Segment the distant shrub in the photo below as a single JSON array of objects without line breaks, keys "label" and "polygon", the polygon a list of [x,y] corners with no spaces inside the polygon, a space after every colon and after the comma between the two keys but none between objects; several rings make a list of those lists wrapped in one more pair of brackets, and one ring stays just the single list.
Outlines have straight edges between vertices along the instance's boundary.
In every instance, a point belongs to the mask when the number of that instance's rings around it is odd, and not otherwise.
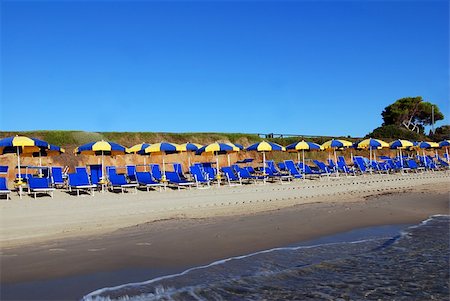
[{"label": "distant shrub", "polygon": [[435,141],[439,141],[446,140],[450,139],[450,125],[444,125],[437,128],[436,127],[435,133],[430,135],[431,140]]},{"label": "distant shrub", "polygon": [[385,139],[387,138],[390,139],[400,139],[413,140],[417,141],[420,140],[424,140],[424,136],[415,132],[405,129],[395,125],[388,125],[384,126],[381,126],[373,130],[372,133],[368,134],[366,137]]}]

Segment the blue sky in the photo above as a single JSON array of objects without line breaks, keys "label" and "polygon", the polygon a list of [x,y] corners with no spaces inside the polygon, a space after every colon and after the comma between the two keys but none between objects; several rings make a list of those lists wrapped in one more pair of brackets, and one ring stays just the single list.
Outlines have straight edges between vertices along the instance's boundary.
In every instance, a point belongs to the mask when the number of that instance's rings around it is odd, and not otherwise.
[{"label": "blue sky", "polygon": [[381,124],[381,110],[400,97],[419,95],[439,106],[449,121],[449,5],[446,1],[161,1],[3,1],[1,5],[1,73],[0,130],[61,129],[95,131],[232,132],[362,136]]}]

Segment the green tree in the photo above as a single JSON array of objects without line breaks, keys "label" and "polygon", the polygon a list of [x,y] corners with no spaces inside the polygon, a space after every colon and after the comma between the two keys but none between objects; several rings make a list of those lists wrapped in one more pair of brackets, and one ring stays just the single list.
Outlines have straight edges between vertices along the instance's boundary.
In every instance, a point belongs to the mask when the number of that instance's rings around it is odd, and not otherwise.
[{"label": "green tree", "polygon": [[446,140],[450,139],[450,125],[443,125],[437,128],[436,127],[435,133],[430,133],[430,138],[435,141],[439,141]]},{"label": "green tree", "polygon": [[419,133],[423,133],[425,126],[432,124],[432,108],[434,105],[434,120],[436,121],[444,119],[444,117],[437,106],[428,102],[423,101],[421,95],[416,97],[408,97],[400,99],[385,108],[382,113],[383,121],[383,126],[392,125],[400,127],[404,127],[409,130]]}]

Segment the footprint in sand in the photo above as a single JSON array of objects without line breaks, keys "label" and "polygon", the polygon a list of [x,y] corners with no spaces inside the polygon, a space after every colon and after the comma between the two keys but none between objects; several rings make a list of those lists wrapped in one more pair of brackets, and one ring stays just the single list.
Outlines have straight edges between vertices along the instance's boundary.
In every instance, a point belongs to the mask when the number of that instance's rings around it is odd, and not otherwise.
[{"label": "footprint in sand", "polygon": [[48,251],[53,252],[65,252],[66,250],[67,249],[59,248],[51,248],[53,249],[49,249]]},{"label": "footprint in sand", "polygon": [[152,243],[146,242],[139,242],[141,243],[136,243],[136,245],[141,246],[148,246],[152,245]]}]

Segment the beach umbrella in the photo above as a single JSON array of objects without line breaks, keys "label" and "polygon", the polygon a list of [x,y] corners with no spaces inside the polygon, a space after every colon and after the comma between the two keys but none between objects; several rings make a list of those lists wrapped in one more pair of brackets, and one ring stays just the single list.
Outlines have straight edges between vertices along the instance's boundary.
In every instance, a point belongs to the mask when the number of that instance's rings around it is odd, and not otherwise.
[{"label": "beach umbrella", "polygon": [[48,149],[49,145],[47,142],[35,138],[31,138],[24,136],[15,136],[6,138],[0,140],[0,155],[11,153],[17,154],[17,166],[19,173],[19,177],[17,180],[17,184],[22,184],[21,170],[20,163],[20,158],[21,154],[26,154],[31,153],[38,152],[42,149]]},{"label": "beach umbrella", "polygon": [[[336,139],[332,139],[322,144],[322,148],[325,149],[333,149],[334,153],[335,162],[337,162],[337,158],[336,151],[338,149],[343,149],[345,148],[352,147],[352,142],[346,140]],[[336,171],[337,172],[338,172],[337,168]]]},{"label": "beach umbrella", "polygon": [[263,156],[263,176],[265,173],[266,161],[266,157],[265,153],[267,152],[280,151],[286,151],[285,147],[282,146],[276,143],[266,141],[262,141],[251,145],[247,147],[246,151],[255,151],[262,152]]},{"label": "beach umbrella", "polygon": [[[230,143],[232,142],[228,143],[226,143],[232,146],[234,146],[238,148],[239,148],[240,152],[242,150],[244,150],[244,146],[240,144],[236,143]],[[227,154],[228,166],[231,166],[230,153]]]},{"label": "beach umbrella", "polygon": [[[105,178],[104,157],[105,155],[110,156],[122,155],[126,154],[126,148],[119,144],[113,142],[101,140],[102,141],[91,142],[80,146],[74,149],[74,154],[90,155],[97,156],[101,156],[102,173],[101,182],[105,184]],[[102,189],[103,191],[103,186]]]},{"label": "beach umbrella", "polygon": [[407,149],[415,145],[414,144],[412,141],[398,139],[393,141],[390,144],[390,148],[399,150],[400,157],[400,161],[402,168],[403,166],[402,149]]},{"label": "beach umbrella", "polygon": [[445,148],[446,152],[446,158],[448,163],[450,163],[449,152],[448,154],[448,149],[450,146],[450,140],[444,140],[440,142],[439,143],[439,147],[444,148]]},{"label": "beach umbrella", "polygon": [[179,145],[174,143],[165,142],[161,142],[159,143],[151,144],[151,145],[147,147],[143,150],[137,153],[142,154],[157,154],[162,155],[162,162],[163,168],[162,181],[166,181],[165,159],[165,155],[177,153],[183,151],[183,147]]},{"label": "beach umbrella", "polygon": [[194,143],[188,142],[180,145],[182,148],[184,152],[185,150],[188,154],[188,165],[190,168],[191,164],[191,158],[190,154],[193,152],[196,152],[200,147],[201,149],[202,145]]},{"label": "beach umbrella", "polygon": [[[146,148],[150,146],[150,144],[146,143],[141,143],[139,144],[134,145],[131,147],[126,149],[126,153],[129,154],[138,154]],[[140,154],[143,156],[144,160],[144,168],[145,172],[147,170],[146,161],[146,157],[144,154]]]},{"label": "beach umbrella", "polygon": [[413,147],[417,149],[422,149],[422,154],[424,161],[425,166],[427,166],[427,161],[425,155],[425,149],[429,149],[438,148],[440,147],[438,143],[434,142],[430,142],[422,141],[423,142],[419,142],[414,146]]},{"label": "beach umbrella", "polygon": [[226,154],[240,151],[240,149],[236,146],[232,144],[228,143],[222,143],[217,142],[203,146],[196,151],[196,154],[199,155],[206,153],[212,153],[214,154],[216,158],[216,162],[217,174],[216,176],[218,181],[218,186],[220,186],[220,171],[218,155],[222,154]]},{"label": "beach umbrella", "polygon": [[39,166],[42,166],[42,157],[50,157],[60,155],[64,153],[65,153],[65,149],[62,148],[58,146],[50,144],[45,148],[40,148],[39,151],[35,152],[27,152],[23,153],[24,158],[25,157],[39,157]]},{"label": "beach umbrella", "polygon": [[288,152],[297,152],[298,157],[298,161],[300,161],[300,151],[302,151],[303,163],[303,172],[305,172],[305,151],[310,151],[315,150],[319,151],[324,149],[319,144],[302,140],[302,141],[291,144],[285,147]]},{"label": "beach umbrella", "polygon": [[388,148],[390,144],[382,140],[370,138],[369,138],[367,139],[366,139],[354,144],[354,147],[360,149],[369,149],[370,155],[370,161],[372,161],[372,151],[376,151],[377,149]]}]

